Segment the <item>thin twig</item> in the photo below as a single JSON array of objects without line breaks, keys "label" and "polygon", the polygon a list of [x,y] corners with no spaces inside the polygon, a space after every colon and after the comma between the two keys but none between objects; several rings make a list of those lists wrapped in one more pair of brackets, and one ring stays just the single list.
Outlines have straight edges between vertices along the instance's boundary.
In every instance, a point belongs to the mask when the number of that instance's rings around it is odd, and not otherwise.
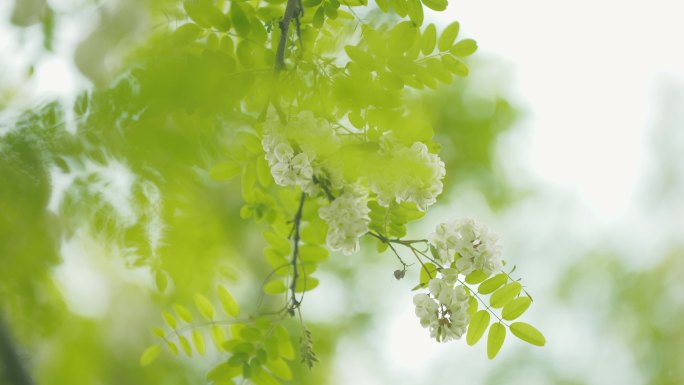
[{"label": "thin twig", "polygon": [[296,287],[299,276],[298,265],[300,230],[300,226],[305,198],[306,198],[306,193],[302,192],[298,208],[294,218],[294,223],[293,250],[293,254],[291,263],[293,267],[293,278],[290,286],[291,294],[291,310],[298,308],[301,302],[296,299]]}]

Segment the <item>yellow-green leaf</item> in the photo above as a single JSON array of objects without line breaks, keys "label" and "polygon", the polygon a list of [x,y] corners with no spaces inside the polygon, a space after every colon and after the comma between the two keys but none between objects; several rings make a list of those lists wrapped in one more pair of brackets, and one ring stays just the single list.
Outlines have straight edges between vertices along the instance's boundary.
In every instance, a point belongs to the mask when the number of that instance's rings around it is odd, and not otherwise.
[{"label": "yellow-green leaf", "polygon": [[215,312],[213,306],[209,300],[204,296],[202,294],[196,293],[194,297],[195,303],[201,315],[206,319],[210,321],[213,320]]},{"label": "yellow-green leaf", "polygon": [[170,313],[166,311],[163,311],[162,315],[166,323],[171,329],[175,329],[177,325],[177,322],[175,317]]},{"label": "yellow-green leaf", "polygon": [[276,360],[271,360],[266,363],[266,367],[275,375],[280,378],[284,380],[292,380],[292,373],[290,368],[288,364],[282,359],[278,359]]},{"label": "yellow-green leaf", "polygon": [[517,318],[525,312],[529,307],[532,302],[530,298],[526,296],[522,296],[513,300],[504,306],[502,313],[502,317],[507,320],[513,320]]},{"label": "yellow-green leaf", "polygon": [[407,13],[411,21],[413,21],[417,26],[421,26],[424,18],[423,7],[420,0],[407,0]]},{"label": "yellow-green leaf", "polygon": [[450,50],[451,54],[461,57],[465,57],[473,54],[478,48],[477,44],[474,40],[470,39],[465,39],[456,43]]},{"label": "yellow-green leaf", "polygon": [[163,293],[166,289],[168,285],[168,282],[167,277],[165,272],[161,270],[157,270],[155,274],[155,282],[158,290]]},{"label": "yellow-green leaf", "polygon": [[216,347],[221,351],[223,350],[223,346],[222,346],[225,341],[225,335],[224,331],[222,327],[218,325],[213,325],[211,329],[211,333],[212,339]]},{"label": "yellow-green leaf", "polygon": [[442,11],[446,9],[448,4],[448,0],[422,0],[422,3],[429,8],[435,11]]},{"label": "yellow-green leaf", "polygon": [[495,323],[491,325],[488,335],[487,348],[487,355],[490,360],[494,358],[497,355],[501,348],[505,339],[506,333],[506,329],[504,325],[500,323]]},{"label": "yellow-green leaf", "polygon": [[203,337],[200,331],[196,329],[192,331],[192,339],[195,346],[196,351],[201,355],[203,356],[205,353],[205,342]]},{"label": "yellow-green leaf", "polygon": [[450,24],[445,28],[440,36],[438,43],[438,48],[440,52],[444,52],[449,50],[453,46],[456,39],[458,35],[460,28],[460,24],[455,21]]},{"label": "yellow-green leaf", "polygon": [[514,299],[520,292],[522,288],[521,284],[518,282],[512,282],[505,285],[494,292],[490,298],[490,305],[495,308],[500,308],[504,306]]},{"label": "yellow-green leaf", "polygon": [[537,346],[544,346],[546,341],[545,338],[541,332],[532,326],[526,323],[522,322],[515,322],[510,325],[511,332],[517,337],[524,341]]},{"label": "yellow-green leaf", "polygon": [[164,338],[165,334],[165,330],[159,327],[154,327],[151,329],[153,334],[161,338]]},{"label": "yellow-green leaf", "polygon": [[233,317],[238,317],[240,310],[239,306],[233,297],[227,289],[223,286],[219,286],[218,290],[221,303],[224,310],[227,314]]},{"label": "yellow-green leaf", "polygon": [[183,336],[179,336],[179,343],[183,351],[188,357],[192,357],[192,351],[191,346],[189,342],[186,337]]},{"label": "yellow-green leaf", "polygon": [[155,344],[147,348],[143,353],[140,358],[140,365],[142,366],[146,366],[150,364],[158,357],[161,350],[161,348],[159,344]]},{"label": "yellow-green leaf", "polygon": [[488,294],[493,292],[500,287],[505,284],[508,279],[507,275],[503,273],[494,276],[486,280],[480,284],[478,288],[478,292],[482,294]]},{"label": "yellow-green leaf", "polygon": [[263,291],[268,294],[274,294],[272,295],[280,294],[286,291],[287,291],[287,287],[283,281],[279,280],[273,280],[264,285]]},{"label": "yellow-green leaf", "polygon": [[427,26],[423,32],[421,39],[421,52],[425,55],[429,55],[434,50],[436,43],[436,29],[435,25],[431,23]]},{"label": "yellow-green leaf", "polygon": [[467,331],[466,337],[466,341],[468,345],[472,346],[478,342],[486,330],[489,325],[490,319],[490,313],[486,310],[480,310],[472,317]]},{"label": "yellow-green leaf", "polygon": [[489,275],[485,273],[480,270],[475,270],[473,271],[467,275],[465,279],[466,283],[471,284],[477,284],[483,281],[489,277]]},{"label": "yellow-green leaf", "polygon": [[237,2],[231,2],[230,15],[233,25],[238,35],[243,36],[243,37],[248,35],[250,31],[250,22],[241,6],[241,4]]},{"label": "yellow-green leaf", "polygon": [[178,355],[179,351],[177,346],[176,345],[176,344],[171,341],[167,341],[166,343],[167,347],[172,354],[173,355],[175,356]]},{"label": "yellow-green leaf", "polygon": [[442,61],[449,70],[455,74],[459,76],[464,77],[469,74],[469,70],[466,64],[451,55],[447,54],[442,56]]},{"label": "yellow-green leaf", "polygon": [[193,317],[189,310],[183,306],[179,304],[174,304],[173,307],[174,310],[181,320],[185,321],[186,323],[190,323],[193,321]]}]

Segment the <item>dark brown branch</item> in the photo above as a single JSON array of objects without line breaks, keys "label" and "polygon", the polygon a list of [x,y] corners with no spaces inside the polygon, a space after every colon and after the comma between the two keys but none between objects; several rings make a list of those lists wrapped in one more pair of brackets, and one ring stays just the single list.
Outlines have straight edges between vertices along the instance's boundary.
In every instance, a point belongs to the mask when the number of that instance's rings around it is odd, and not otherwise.
[{"label": "dark brown branch", "polygon": [[4,373],[4,379],[8,381],[9,384],[18,385],[33,385],[33,381],[25,369],[17,352],[14,344],[9,333],[1,319],[0,322],[0,362],[4,368],[0,372],[0,379],[1,381]]},{"label": "dark brown branch", "polygon": [[283,18],[279,23],[281,33],[276,53],[275,66],[275,73],[279,72],[285,68],[285,53],[289,32],[289,28],[294,18],[298,22],[299,15],[302,10],[300,8],[300,0],[288,0],[286,6]]},{"label": "dark brown branch", "polygon": [[294,223],[293,250],[293,254],[291,263],[293,267],[293,278],[290,286],[291,294],[291,301],[292,303],[291,310],[299,307],[300,303],[296,298],[296,287],[299,276],[298,265],[300,230],[300,226],[304,202],[306,197],[306,193],[302,192],[299,204],[299,206],[294,218]]}]

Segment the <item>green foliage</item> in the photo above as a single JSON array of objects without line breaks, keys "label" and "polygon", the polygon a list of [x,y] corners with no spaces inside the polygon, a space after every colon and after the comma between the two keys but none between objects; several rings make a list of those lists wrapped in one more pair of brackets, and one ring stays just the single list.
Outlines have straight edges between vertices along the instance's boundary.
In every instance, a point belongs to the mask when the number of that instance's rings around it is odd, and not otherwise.
[{"label": "green foliage", "polygon": [[[96,242],[124,249],[127,267],[150,270],[156,291],[151,298],[162,307],[160,326],[151,329],[158,342],[143,352],[139,363],[171,369],[178,365],[159,356],[161,350],[184,356],[219,354],[222,361],[206,376],[210,382],[225,384],[247,380],[261,385],[297,379],[298,369],[289,363],[297,358],[310,368],[318,359],[319,346],[330,348],[332,338],[316,335],[316,353],[311,332],[302,324],[297,353],[288,332],[289,316],[300,313],[305,292],[317,288],[319,266],[331,259],[330,226],[318,213],[350,188],[339,181],[354,181],[371,192],[364,200],[369,210],[368,229],[377,236],[379,250],[389,250],[389,242],[406,238],[410,223],[424,216],[426,208],[435,202],[415,192],[413,200],[378,190],[396,180],[419,187],[429,186],[432,169],[417,156],[437,156],[441,146],[435,138],[433,109],[436,103],[425,103],[426,89],[439,90],[469,74],[463,59],[477,48],[471,40],[458,40],[458,22],[439,33],[435,24],[424,25],[424,7],[444,11],[447,1],[390,0],[377,2],[382,11],[394,14],[385,20],[371,15],[361,21],[352,7],[367,6],[364,0],[306,0],[286,32],[281,24],[286,6],[285,0],[216,2],[207,0],[193,0],[173,5],[167,17],[175,19],[121,61],[126,65],[113,83],[82,93],[68,115],[57,102],[19,118],[16,130],[2,136],[0,174],[8,187],[0,189],[3,216],[1,226],[3,255],[12,256],[0,272],[0,302],[16,293],[32,293],[30,301],[13,301],[9,314],[29,314],[37,325],[52,310],[39,302],[43,297],[62,305],[49,277],[51,266],[59,262],[58,244],[86,228],[99,236]],[[313,151],[322,172],[314,175],[315,192],[307,192],[302,185],[283,186],[275,179],[263,143],[266,134],[277,129],[297,152]],[[266,295],[254,309],[220,285],[216,295],[208,294],[218,278],[229,281],[254,277],[245,271],[257,274]],[[53,214],[45,211],[50,195],[50,171],[75,176]],[[127,213],[105,193],[113,186],[110,166],[132,181],[127,192],[117,191],[131,207]],[[424,287],[442,268],[428,261],[421,265],[419,287]],[[61,124],[72,111],[76,116],[77,134],[66,133]],[[51,38],[53,12],[44,17],[46,47]],[[94,382],[103,368],[94,368],[79,381]],[[254,257],[253,244],[263,249],[263,259]],[[285,47],[280,67],[277,54],[281,41]],[[472,297],[471,314],[479,314],[477,301]],[[480,283],[475,275],[466,277],[467,283]],[[448,139],[459,130],[442,130]],[[254,232],[263,234],[263,240],[249,236]],[[148,383],[166,382],[153,378]]]}]

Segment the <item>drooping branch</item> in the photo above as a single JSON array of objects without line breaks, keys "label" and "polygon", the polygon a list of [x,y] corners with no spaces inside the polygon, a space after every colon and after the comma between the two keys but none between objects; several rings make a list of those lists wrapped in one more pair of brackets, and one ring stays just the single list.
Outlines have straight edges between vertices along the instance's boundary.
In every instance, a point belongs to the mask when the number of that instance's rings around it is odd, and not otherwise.
[{"label": "drooping branch", "polygon": [[302,12],[300,0],[288,0],[286,6],[283,18],[279,23],[281,33],[276,53],[275,66],[275,72],[277,73],[285,68],[285,52],[287,44],[289,29],[293,19],[298,23],[300,12]]}]

